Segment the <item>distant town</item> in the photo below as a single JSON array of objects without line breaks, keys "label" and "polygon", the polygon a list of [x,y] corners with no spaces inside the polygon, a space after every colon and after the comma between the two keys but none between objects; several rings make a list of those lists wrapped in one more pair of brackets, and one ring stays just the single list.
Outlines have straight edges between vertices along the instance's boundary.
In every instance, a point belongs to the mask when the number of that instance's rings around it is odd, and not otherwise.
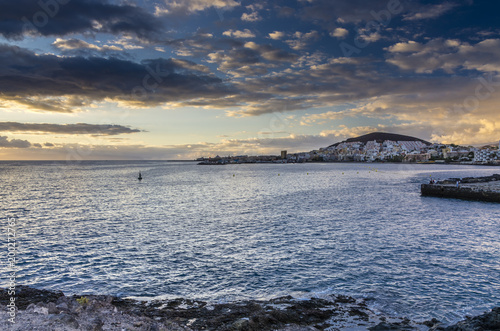
[{"label": "distant town", "polygon": [[249,155],[205,157],[197,159],[202,165],[215,165],[249,163],[293,163],[316,162],[393,162],[416,163],[445,163],[491,165],[500,165],[500,144],[480,147],[462,146],[452,144],[430,143],[418,138],[388,133],[375,132],[355,138],[351,138],[328,147],[301,153],[290,153],[282,150],[280,155],[270,155],[248,156]]}]

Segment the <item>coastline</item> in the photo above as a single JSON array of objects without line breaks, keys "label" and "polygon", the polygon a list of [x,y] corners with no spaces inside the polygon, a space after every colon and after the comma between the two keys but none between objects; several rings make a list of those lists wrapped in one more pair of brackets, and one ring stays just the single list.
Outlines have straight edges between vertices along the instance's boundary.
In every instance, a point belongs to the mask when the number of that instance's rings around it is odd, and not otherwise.
[{"label": "coastline", "polygon": [[197,162],[197,165],[230,165],[253,164],[384,164],[407,165],[428,165],[451,166],[472,166],[495,167],[500,167],[500,164],[469,163],[451,162],[448,163],[444,162],[402,162],[380,161],[374,161],[370,162],[362,161],[319,161],[297,162],[271,162],[273,161],[265,162],[229,162],[225,163],[205,162],[196,160],[190,162]]},{"label": "coastline", "polygon": [[[31,288],[27,286],[18,286],[16,290],[16,301],[17,309],[14,323],[9,322],[9,314],[5,309],[0,312],[2,329],[7,330],[159,330],[263,330],[301,331],[310,330],[341,330],[345,329],[368,330],[443,330],[447,331],[486,330],[500,330],[500,306],[475,317],[468,317],[455,325],[447,326],[435,319],[422,322],[415,322],[403,317],[397,318],[382,315],[368,308],[366,301],[342,295],[332,295],[327,298],[312,298],[308,300],[295,299],[290,296],[264,301],[254,300],[247,300],[230,303],[209,304],[203,301],[185,299],[142,301],[106,295],[66,296],[63,292]],[[9,301],[8,289],[0,288],[0,301],[5,307]]]}]

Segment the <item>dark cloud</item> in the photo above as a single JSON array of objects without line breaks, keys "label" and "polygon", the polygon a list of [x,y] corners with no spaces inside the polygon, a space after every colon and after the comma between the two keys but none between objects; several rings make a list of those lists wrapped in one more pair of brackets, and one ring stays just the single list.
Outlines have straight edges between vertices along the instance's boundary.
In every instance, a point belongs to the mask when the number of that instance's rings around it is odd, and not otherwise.
[{"label": "dark cloud", "polygon": [[156,59],[146,60],[140,63],[113,58],[60,57],[52,55],[37,55],[30,51],[14,46],[0,45],[0,99],[17,102],[34,109],[59,112],[70,112],[80,104],[85,105],[85,100],[100,101],[107,99],[132,104],[138,106],[155,105],[198,98],[218,98],[235,92],[219,78],[208,73],[208,68],[189,61],[183,61],[172,59]]},{"label": "dark cloud", "polygon": [[159,19],[142,8],[126,4],[116,5],[107,1],[87,0],[49,0],[45,1],[23,0],[0,0],[0,34],[7,38],[22,39],[27,33],[36,33],[45,36],[62,36],[76,33],[103,32],[118,34],[124,33],[136,35],[145,38],[162,31],[163,23]]},{"label": "dark cloud", "polygon": [[268,44],[257,44],[254,42],[247,42],[244,46],[249,49],[253,50],[259,54],[263,58],[269,61],[282,62],[288,62],[293,63],[298,59],[298,55],[293,53],[287,52],[280,48],[278,48]]},{"label": "dark cloud", "polygon": [[460,69],[474,70],[486,72],[500,72],[500,39],[486,39],[475,44],[471,44],[457,40],[437,38],[430,40],[424,44],[418,42],[412,41],[398,43],[387,48],[388,52],[392,55],[386,60],[404,70],[413,70],[418,73],[431,73],[437,70],[443,70],[449,73],[453,73]]},{"label": "dark cloud", "polygon": [[364,0],[340,0],[336,1],[326,0],[302,0],[304,6],[301,10],[301,17],[306,20],[311,21],[317,21],[329,23],[337,22],[337,24],[348,23],[357,23],[375,20],[373,12],[377,15],[381,11],[387,9],[389,3],[399,4],[401,12],[409,0],[372,0],[368,2]]},{"label": "dark cloud", "polygon": [[32,145],[31,144],[30,142],[26,140],[14,139],[9,140],[7,136],[0,136],[0,148],[28,148]]},{"label": "dark cloud", "polygon": [[409,21],[416,20],[433,19],[442,15],[451,10],[457,6],[457,4],[448,2],[446,2],[439,4],[427,5],[418,11],[407,15],[406,14],[403,20],[407,20]]},{"label": "dark cloud", "polygon": [[430,4],[426,1],[420,0],[373,0],[369,1],[361,0],[299,0],[303,5],[299,14],[302,19],[325,25],[330,29],[345,24],[351,23],[358,24],[371,21],[379,22],[383,25],[388,25],[394,19],[402,15],[405,20],[418,20],[436,18],[446,13],[459,6],[472,4],[470,0],[443,1],[439,3]]},{"label": "dark cloud", "polygon": [[[46,133],[69,134],[81,134],[104,135],[112,135],[127,134],[141,132],[141,130],[129,128],[129,127],[118,125],[100,125],[83,123],[71,124],[59,124],[37,123],[2,122],[0,122],[0,132],[37,132]],[[46,143],[45,146],[49,146]]]}]

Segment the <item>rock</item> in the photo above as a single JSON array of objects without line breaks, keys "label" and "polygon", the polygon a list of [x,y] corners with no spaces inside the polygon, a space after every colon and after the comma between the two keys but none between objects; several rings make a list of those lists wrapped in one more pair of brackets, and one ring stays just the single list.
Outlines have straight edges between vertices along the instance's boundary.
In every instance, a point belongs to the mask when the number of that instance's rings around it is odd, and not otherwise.
[{"label": "rock", "polygon": [[79,328],[79,324],[74,317],[70,315],[65,313],[62,313],[58,315],[58,318],[61,322],[70,327],[77,329]]},{"label": "rock", "polygon": [[235,331],[239,331],[248,330],[249,324],[249,319],[247,318],[243,318],[236,320],[231,326],[230,330]]},{"label": "rock", "polygon": [[56,305],[56,307],[61,311],[68,311],[69,309],[68,305],[66,304],[68,303],[63,302]]},{"label": "rock", "polygon": [[[24,310],[31,304],[54,302],[60,297],[64,296],[63,292],[57,291],[41,290],[22,285],[16,287],[16,305],[20,310]],[[8,293],[8,289],[0,288],[0,305],[7,305],[10,299],[10,295]]]},{"label": "rock", "polygon": [[435,318],[434,318],[429,321],[424,321],[422,324],[430,328],[431,327],[432,327],[437,324],[441,322]]},{"label": "rock", "polygon": [[471,318],[469,318],[454,325],[443,329],[449,331],[472,331],[481,330],[485,331],[494,330],[500,330],[500,307],[495,307],[490,312]]},{"label": "rock", "polygon": [[[281,329],[278,330],[280,331],[318,331],[318,329],[318,328],[313,327],[309,326],[299,326],[294,325],[290,326],[286,326],[285,328]],[[319,330],[323,330],[321,329],[319,329]]]},{"label": "rock", "polygon": [[36,306],[35,308],[34,306],[33,312],[39,314],[48,315],[49,313],[49,312],[48,308],[41,306]]},{"label": "rock", "polygon": [[417,330],[414,328],[406,325],[402,325],[399,323],[392,323],[382,322],[373,327],[369,327],[368,330],[373,331],[400,331]]},{"label": "rock", "polygon": [[57,307],[55,303],[51,302],[50,302],[47,304],[48,314],[57,314],[59,313],[59,309]]},{"label": "rock", "polygon": [[[325,299],[314,298],[306,300],[299,300],[292,297],[286,297],[265,301],[248,300],[244,301],[208,305],[200,301],[181,299],[149,303],[108,296],[94,295],[87,295],[88,303],[82,305],[75,300],[81,296],[66,297],[59,292],[23,288],[21,297],[24,307],[20,312],[16,331],[33,330],[122,330],[159,331],[163,330],[182,331],[200,330],[213,331],[269,331],[273,330],[290,331],[331,330],[355,329],[360,330],[394,330],[398,331],[417,330],[441,331],[500,330],[500,307],[482,315],[468,319],[446,328],[436,319],[420,323],[401,318],[386,318],[371,311],[363,300],[357,300],[344,296],[329,296]],[[33,295],[33,302],[28,304],[27,294]],[[5,316],[6,312],[0,312],[0,317]]]},{"label": "rock", "polygon": [[35,311],[33,310],[37,307],[36,305],[32,303],[33,304],[29,304],[26,308],[26,311],[32,311],[30,312]]},{"label": "rock", "polygon": [[90,321],[89,329],[87,330],[92,331],[101,331],[104,324],[104,322],[98,317]]}]

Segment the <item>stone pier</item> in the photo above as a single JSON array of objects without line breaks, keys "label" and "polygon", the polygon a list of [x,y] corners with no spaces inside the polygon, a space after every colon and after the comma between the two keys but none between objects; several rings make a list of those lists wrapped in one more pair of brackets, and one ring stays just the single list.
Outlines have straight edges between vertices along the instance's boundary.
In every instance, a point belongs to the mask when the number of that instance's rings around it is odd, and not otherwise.
[{"label": "stone pier", "polygon": [[[500,202],[500,175],[497,174],[485,177],[452,178],[432,184],[421,184],[421,192],[422,196],[429,196],[449,198],[454,198],[470,200],[474,200],[492,202]],[[459,180],[459,186],[455,185]]]}]

